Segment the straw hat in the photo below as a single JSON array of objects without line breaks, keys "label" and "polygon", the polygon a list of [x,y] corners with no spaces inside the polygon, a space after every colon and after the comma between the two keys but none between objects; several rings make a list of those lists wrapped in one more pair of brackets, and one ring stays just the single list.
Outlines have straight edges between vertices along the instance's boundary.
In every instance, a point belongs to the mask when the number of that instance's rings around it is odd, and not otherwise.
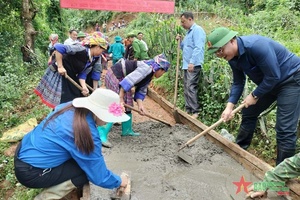
[{"label": "straw hat", "polygon": [[130,120],[129,116],[125,114],[123,108],[120,104],[120,99],[118,94],[113,91],[108,89],[98,88],[93,92],[90,96],[86,97],[75,98],[72,102],[73,106],[79,108],[85,108],[89,110],[94,113],[97,117],[103,121],[108,122],[122,122]]}]

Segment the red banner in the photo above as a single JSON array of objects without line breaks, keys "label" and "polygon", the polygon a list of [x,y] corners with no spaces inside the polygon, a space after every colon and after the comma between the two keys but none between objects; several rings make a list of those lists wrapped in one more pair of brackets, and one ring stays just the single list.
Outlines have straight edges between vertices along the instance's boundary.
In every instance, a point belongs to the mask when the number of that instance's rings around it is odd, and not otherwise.
[{"label": "red banner", "polygon": [[91,1],[85,0],[60,0],[60,6],[63,8],[84,9],[87,10],[102,10],[113,11],[136,12],[145,12],[162,13],[166,13],[170,14],[174,13],[175,4],[174,0],[89,0]]}]

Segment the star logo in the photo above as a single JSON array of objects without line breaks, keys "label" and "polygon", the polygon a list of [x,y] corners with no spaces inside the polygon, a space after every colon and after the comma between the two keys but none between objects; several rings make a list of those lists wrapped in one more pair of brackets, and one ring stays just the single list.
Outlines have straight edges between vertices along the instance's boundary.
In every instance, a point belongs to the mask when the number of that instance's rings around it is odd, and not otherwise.
[{"label": "star logo", "polygon": [[247,187],[253,182],[246,182],[244,178],[244,176],[242,176],[239,182],[234,182],[232,183],[238,187],[236,191],[236,195],[237,194],[243,190],[244,190],[244,191],[247,195],[248,191]]}]

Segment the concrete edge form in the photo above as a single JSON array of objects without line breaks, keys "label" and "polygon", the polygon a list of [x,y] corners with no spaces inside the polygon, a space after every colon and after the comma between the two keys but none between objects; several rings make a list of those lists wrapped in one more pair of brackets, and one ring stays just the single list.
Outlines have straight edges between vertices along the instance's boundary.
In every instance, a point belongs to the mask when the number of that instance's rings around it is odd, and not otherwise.
[{"label": "concrete edge form", "polygon": [[[211,130],[204,137],[211,141],[220,147],[239,163],[249,171],[261,180],[264,176],[265,172],[273,168],[272,166],[265,162],[248,152],[239,147],[237,144],[230,142],[221,136],[217,131]],[[191,118],[191,116],[181,110],[177,108],[177,114],[180,119],[181,123],[187,125],[193,130],[200,133],[208,127],[202,123],[198,120]],[[173,113],[173,104],[172,104],[150,88],[148,88],[148,96],[156,102],[169,113],[172,115]],[[291,196],[300,199],[300,184],[293,180],[287,182],[287,186],[289,187],[291,192]]]},{"label": "concrete edge form", "polygon": [[[239,147],[237,144],[230,142],[221,136],[217,131],[211,130],[203,137],[207,137],[206,138],[220,147],[247,170],[260,179],[262,179],[266,171],[272,169],[272,166],[261,160],[255,156]],[[208,127],[202,123],[198,120],[191,118],[191,116],[176,107],[177,116],[180,120],[182,124],[188,125],[192,130],[200,133]],[[148,87],[148,96],[157,103],[170,114],[173,115],[174,111],[174,105],[168,101],[161,96],[152,89]],[[293,180],[292,180],[287,183],[287,185],[290,189],[290,195],[296,199],[300,199],[300,184]],[[89,184],[86,184],[83,189],[83,197],[79,200],[90,200],[90,191]]]}]

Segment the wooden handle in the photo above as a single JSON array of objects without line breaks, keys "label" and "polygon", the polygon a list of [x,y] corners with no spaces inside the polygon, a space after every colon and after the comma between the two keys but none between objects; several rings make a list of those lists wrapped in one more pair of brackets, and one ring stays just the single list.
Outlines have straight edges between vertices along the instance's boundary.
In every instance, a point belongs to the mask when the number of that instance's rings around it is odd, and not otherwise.
[{"label": "wooden handle", "polygon": [[[66,74],[64,75],[66,79],[67,79],[76,87],[81,91],[84,89],[79,85],[79,84]],[[92,87],[87,84],[86,83],[87,88],[91,91],[93,92],[94,90]]]},{"label": "wooden handle", "polygon": [[88,89],[93,92],[94,90],[92,87],[87,84],[86,84]]},{"label": "wooden handle", "polygon": [[[171,124],[167,122],[156,117],[149,114],[145,113],[145,117],[146,116],[155,120],[163,123],[169,126],[171,126]],[[137,109],[129,105],[125,104],[124,105],[124,106],[130,109],[139,113],[141,112]]]},{"label": "wooden handle", "polygon": [[64,74],[66,75],[64,75],[66,79],[67,79],[75,86],[81,91],[84,89],[76,82],[70,77],[67,75],[67,73]]},{"label": "wooden handle", "polygon": [[[70,77],[66,74],[65,73],[65,78],[67,79],[73,84],[80,90],[82,91],[83,90],[81,86]],[[149,114],[144,113],[146,114],[144,115],[146,116],[153,119],[157,121],[159,121],[169,126],[171,126],[171,124],[165,121],[153,116]],[[126,104],[124,104],[124,106],[133,110],[139,113],[139,110],[138,110],[131,106]],[[90,89],[88,90],[94,91],[94,89],[89,86],[89,85],[86,86]]]},{"label": "wooden handle", "polygon": [[[183,145],[182,145],[178,151],[182,150],[184,148],[205,134],[219,125],[223,122],[223,118],[220,118],[217,122],[212,125],[197,135],[193,138],[191,139]],[[232,114],[235,114],[242,109],[245,105],[246,104],[241,104],[241,105],[237,107],[237,108],[232,111]]]},{"label": "wooden handle", "polygon": [[174,99],[174,110],[176,107],[177,98],[178,82],[179,66],[180,50],[180,40],[178,40],[177,49],[177,56],[176,65],[176,69],[175,84]]}]

